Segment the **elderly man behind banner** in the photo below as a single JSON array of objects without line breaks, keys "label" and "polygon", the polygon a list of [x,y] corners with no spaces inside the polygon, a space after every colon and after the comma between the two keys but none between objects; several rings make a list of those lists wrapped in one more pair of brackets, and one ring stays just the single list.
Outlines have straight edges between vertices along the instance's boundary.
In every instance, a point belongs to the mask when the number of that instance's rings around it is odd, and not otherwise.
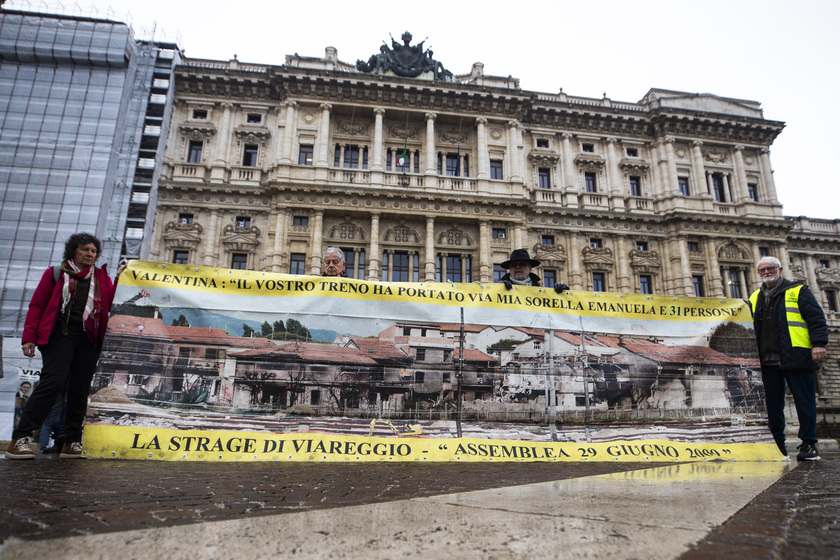
[{"label": "elderly man behind banner", "polygon": [[782,454],[787,455],[785,443],[785,386],[789,387],[793,398],[800,426],[798,436],[802,440],[796,460],[820,460],[816,444],[816,388],[815,371],[820,368],[818,362],[825,358],[828,332],[825,316],[811,291],[800,282],[794,282],[782,277],[781,261],[773,257],[763,257],[756,267],[763,284],[749,298],[759,353],[767,408],[769,428]]},{"label": "elderly man behind banner", "polygon": [[340,249],[336,247],[328,247],[325,252],[323,257],[324,269],[323,276],[334,277],[345,277],[346,262],[344,252]]},{"label": "elderly man behind banner", "polygon": [[[541,286],[541,278],[532,272],[532,268],[540,265],[540,261],[531,259],[527,249],[516,249],[511,254],[508,260],[500,264],[501,267],[510,270],[500,280],[508,290],[512,289],[513,285],[532,286],[538,287]],[[558,293],[569,289],[569,286],[559,281],[554,283],[554,290]]]}]

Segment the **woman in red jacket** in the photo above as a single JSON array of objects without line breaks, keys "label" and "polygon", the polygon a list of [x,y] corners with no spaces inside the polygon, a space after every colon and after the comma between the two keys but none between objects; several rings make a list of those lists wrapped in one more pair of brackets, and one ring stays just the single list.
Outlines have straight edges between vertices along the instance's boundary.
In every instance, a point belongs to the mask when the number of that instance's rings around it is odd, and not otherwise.
[{"label": "woman in red jacket", "polygon": [[[95,262],[101,252],[101,243],[95,236],[85,233],[76,233],[69,238],[65,245],[63,260],[59,270],[53,267],[45,271],[29,305],[22,337],[23,354],[32,358],[36,345],[43,356],[40,382],[23,409],[5,456],[10,459],[35,459],[33,431],[41,425],[63,389],[67,389],[65,416],[65,442],[60,452],[61,458],[82,458],[82,429],[91,382],[101,350],[116,283],[112,283],[105,266],[97,269]],[[124,269],[124,265],[118,269],[117,280]]]}]

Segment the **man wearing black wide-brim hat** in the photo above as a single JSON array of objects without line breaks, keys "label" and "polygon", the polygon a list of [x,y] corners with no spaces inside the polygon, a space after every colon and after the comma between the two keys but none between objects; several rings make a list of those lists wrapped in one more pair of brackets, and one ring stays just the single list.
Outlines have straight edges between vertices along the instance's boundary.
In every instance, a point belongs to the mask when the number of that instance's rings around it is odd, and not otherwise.
[{"label": "man wearing black wide-brim hat", "polygon": [[[510,271],[499,280],[504,283],[507,289],[512,289],[513,285],[532,286],[538,287],[541,286],[541,278],[532,272],[532,268],[540,265],[539,261],[531,258],[526,249],[516,249],[511,254],[508,260],[499,265]],[[556,282],[554,286],[555,291],[559,293],[570,288],[564,283],[560,282]]]}]

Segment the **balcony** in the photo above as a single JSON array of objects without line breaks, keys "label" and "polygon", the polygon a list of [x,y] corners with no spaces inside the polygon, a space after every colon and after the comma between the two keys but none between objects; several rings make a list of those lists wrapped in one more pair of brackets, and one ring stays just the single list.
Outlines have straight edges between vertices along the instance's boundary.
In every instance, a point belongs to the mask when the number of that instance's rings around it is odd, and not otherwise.
[{"label": "balcony", "polygon": [[477,185],[475,180],[470,178],[448,177],[449,176],[444,177],[438,176],[436,182],[436,186],[438,189],[451,190],[477,192]]},{"label": "balcony", "polygon": [[630,196],[625,198],[625,210],[628,212],[654,212],[653,203],[651,198]]},{"label": "balcony", "polygon": [[328,177],[330,181],[345,183],[368,184],[370,183],[370,171],[363,170],[330,169],[328,173]]},{"label": "balcony", "polygon": [[262,178],[262,172],[260,168],[249,166],[231,166],[231,180],[234,181],[243,182],[260,183]]},{"label": "balcony", "polygon": [[175,165],[175,171],[173,179],[184,180],[190,180],[205,181],[206,177],[206,170],[205,166],[201,164],[185,163],[179,163]]}]

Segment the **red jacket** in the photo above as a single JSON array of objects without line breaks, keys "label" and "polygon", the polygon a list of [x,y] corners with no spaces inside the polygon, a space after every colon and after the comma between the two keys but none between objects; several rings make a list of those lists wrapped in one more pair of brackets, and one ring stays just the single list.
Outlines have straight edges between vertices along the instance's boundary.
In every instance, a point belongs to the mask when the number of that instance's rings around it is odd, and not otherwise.
[{"label": "red jacket", "polygon": [[[61,300],[64,274],[60,275],[57,282],[53,283],[53,269],[49,268],[44,273],[34,293],[27,312],[21,344],[34,343],[39,346],[48,344],[51,333],[58,321]],[[113,301],[116,284],[112,282],[107,273],[107,264],[95,269],[95,282],[99,285],[101,300],[101,318],[97,335],[97,347],[101,347],[106,332],[110,307]]]}]

